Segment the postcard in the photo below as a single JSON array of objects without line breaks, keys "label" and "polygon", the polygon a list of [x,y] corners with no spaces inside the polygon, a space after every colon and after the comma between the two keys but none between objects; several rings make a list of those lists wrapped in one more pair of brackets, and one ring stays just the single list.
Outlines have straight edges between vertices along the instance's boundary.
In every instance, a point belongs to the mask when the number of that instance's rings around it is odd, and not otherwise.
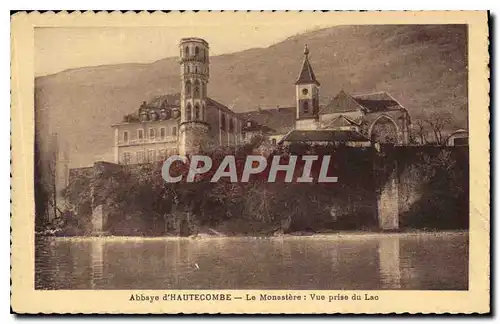
[{"label": "postcard", "polygon": [[405,12],[47,12],[19,12],[11,15],[12,233],[12,312],[23,314],[384,314],[392,313],[465,314],[490,312],[489,52],[488,13],[479,11]]}]

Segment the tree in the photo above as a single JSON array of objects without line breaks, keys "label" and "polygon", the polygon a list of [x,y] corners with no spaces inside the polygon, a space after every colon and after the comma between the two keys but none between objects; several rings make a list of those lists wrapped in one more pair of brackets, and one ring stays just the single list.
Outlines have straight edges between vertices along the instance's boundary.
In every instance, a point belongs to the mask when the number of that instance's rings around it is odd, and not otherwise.
[{"label": "tree", "polygon": [[434,143],[438,145],[444,145],[446,140],[443,136],[443,131],[445,127],[450,125],[453,119],[451,113],[447,112],[432,112],[426,120],[427,124],[431,130],[434,137]]}]

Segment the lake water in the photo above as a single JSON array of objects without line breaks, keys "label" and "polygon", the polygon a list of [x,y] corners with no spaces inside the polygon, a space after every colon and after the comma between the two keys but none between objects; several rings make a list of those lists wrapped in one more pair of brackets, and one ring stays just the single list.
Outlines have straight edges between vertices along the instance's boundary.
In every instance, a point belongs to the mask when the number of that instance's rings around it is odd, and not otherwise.
[{"label": "lake water", "polygon": [[35,289],[357,289],[468,290],[468,233],[424,234],[345,234],[314,237],[242,238],[209,238],[203,239],[181,238],[53,238],[39,239],[36,245],[35,272]]}]

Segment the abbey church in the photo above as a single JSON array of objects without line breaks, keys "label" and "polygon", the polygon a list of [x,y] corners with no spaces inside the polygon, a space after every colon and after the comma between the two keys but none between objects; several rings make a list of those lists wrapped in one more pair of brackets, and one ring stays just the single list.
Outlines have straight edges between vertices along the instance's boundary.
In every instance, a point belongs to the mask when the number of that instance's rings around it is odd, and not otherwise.
[{"label": "abbey church", "polygon": [[315,76],[309,57],[309,49],[305,46],[302,66],[295,84],[296,91],[295,106],[271,109],[261,109],[239,113],[235,112],[222,103],[209,97],[210,60],[208,42],[199,38],[185,38],[179,41],[181,92],[176,94],[167,94],[141,104],[137,111],[125,116],[122,122],[112,125],[114,132],[114,158],[116,163],[125,164],[139,164],[162,160],[167,156],[174,154],[184,155],[206,152],[215,147],[237,147],[249,142],[255,136],[262,136],[268,140],[271,145],[287,145],[298,142],[321,145],[328,144],[339,144],[355,147],[364,147],[376,144],[390,143],[396,145],[406,145],[409,141],[409,131],[411,120],[407,110],[394,98],[386,92],[358,95],[354,95],[341,91],[325,106],[319,105],[320,83]]}]

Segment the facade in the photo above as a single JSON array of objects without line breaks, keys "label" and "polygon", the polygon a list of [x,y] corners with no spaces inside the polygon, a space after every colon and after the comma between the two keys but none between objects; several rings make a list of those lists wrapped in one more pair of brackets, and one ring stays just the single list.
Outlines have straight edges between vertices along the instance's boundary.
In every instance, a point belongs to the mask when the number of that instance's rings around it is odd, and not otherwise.
[{"label": "facade", "polygon": [[242,141],[241,135],[242,121],[237,114],[221,103],[208,96],[209,68],[209,47],[207,42],[198,38],[185,38],[180,41],[180,70],[181,92],[157,97],[149,102],[143,102],[137,111],[124,117],[123,122],[112,125],[114,132],[114,162],[122,164],[139,164],[162,160],[167,156],[174,154],[188,155],[210,150],[214,147],[231,147],[240,145]]},{"label": "facade", "polygon": [[388,143],[396,145],[407,145],[409,141],[409,131],[411,120],[407,110],[391,96],[384,92],[362,95],[351,95],[342,90],[326,106],[319,106],[320,83],[316,77],[309,59],[309,49],[305,46],[303,62],[298,78],[295,83],[296,95],[294,107],[259,109],[242,113],[236,113],[223,104],[209,97],[208,87],[210,74],[209,44],[205,40],[198,38],[184,38],[179,43],[181,92],[157,97],[149,102],[143,102],[136,112],[125,116],[122,122],[114,125],[114,163],[127,164],[138,164],[160,161],[173,154],[188,155],[209,151],[217,147],[236,147],[250,142],[257,136],[266,140],[268,145],[276,145],[300,142],[319,144],[333,143],[356,147],[365,147],[375,143]]}]

